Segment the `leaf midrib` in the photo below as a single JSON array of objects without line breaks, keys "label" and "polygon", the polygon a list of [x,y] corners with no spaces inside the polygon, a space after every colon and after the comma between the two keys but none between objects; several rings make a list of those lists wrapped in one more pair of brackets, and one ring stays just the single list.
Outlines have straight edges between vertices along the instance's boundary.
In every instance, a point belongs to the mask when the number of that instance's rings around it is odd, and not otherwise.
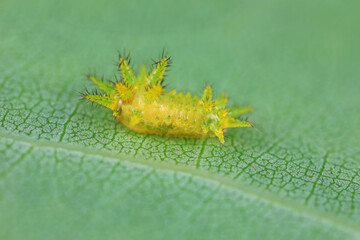
[{"label": "leaf midrib", "polygon": [[360,231],[357,225],[351,222],[340,219],[331,214],[319,211],[313,208],[308,207],[287,199],[281,198],[274,194],[236,182],[231,179],[224,177],[215,175],[198,168],[184,165],[177,165],[163,162],[139,159],[139,158],[119,153],[114,153],[109,151],[83,147],[80,145],[69,144],[61,142],[55,142],[33,139],[29,137],[16,135],[11,135],[0,131],[0,138],[4,138],[31,145],[34,148],[46,148],[61,149],[69,151],[78,152],[87,155],[98,156],[113,159],[117,161],[126,162],[133,164],[145,165],[145,166],[161,170],[179,172],[185,174],[189,174],[195,177],[208,181],[216,182],[220,186],[258,199],[261,201],[268,202],[276,206],[297,214],[302,215],[333,226],[351,233],[360,237]]}]

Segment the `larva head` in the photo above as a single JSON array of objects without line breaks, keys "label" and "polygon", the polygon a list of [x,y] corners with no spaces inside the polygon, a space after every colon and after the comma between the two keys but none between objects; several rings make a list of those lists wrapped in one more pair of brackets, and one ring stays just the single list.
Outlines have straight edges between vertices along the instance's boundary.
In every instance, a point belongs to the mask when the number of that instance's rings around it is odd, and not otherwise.
[{"label": "larva head", "polygon": [[144,97],[144,100],[151,102],[157,99],[163,93],[163,89],[161,84],[165,72],[167,67],[171,63],[170,57],[164,57],[159,61],[155,63],[156,65],[149,75],[147,75],[147,70],[145,66],[142,66],[137,77],[133,73],[130,67],[126,58],[120,56],[119,63],[119,67],[121,70],[123,78],[123,83],[116,83],[116,89],[119,96],[123,104],[128,104],[132,102],[136,95]]},{"label": "larva head", "polygon": [[119,61],[119,67],[122,73],[124,83],[126,86],[133,87],[137,85],[144,85],[153,86],[160,85],[167,67],[168,67],[171,62],[171,58],[166,56],[157,62],[155,62],[156,66],[155,67],[147,77],[146,68],[147,67],[143,66],[141,68],[138,77],[136,78],[130,67],[128,63],[129,61],[124,57],[120,56]]},{"label": "larva head", "polygon": [[129,65],[129,59],[120,56],[119,61],[119,67],[122,73],[123,81],[112,84],[106,82],[92,75],[88,75],[88,77],[98,88],[104,92],[104,94],[98,94],[97,92],[91,93],[87,92],[82,96],[86,99],[104,106],[112,110],[117,117],[121,112],[122,106],[132,103],[136,96],[136,95],[141,96],[147,101],[151,102],[157,99],[163,92],[161,84],[164,73],[170,62],[170,57],[163,57],[160,61],[156,62],[156,66],[148,76],[146,66],[142,66],[137,77],[136,78]]}]

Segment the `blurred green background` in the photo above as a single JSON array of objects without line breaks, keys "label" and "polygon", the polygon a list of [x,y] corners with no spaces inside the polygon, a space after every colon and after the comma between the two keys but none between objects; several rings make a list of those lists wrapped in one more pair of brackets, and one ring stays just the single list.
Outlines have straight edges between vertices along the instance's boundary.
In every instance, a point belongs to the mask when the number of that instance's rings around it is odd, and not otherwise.
[{"label": "blurred green background", "polygon": [[[172,1],[82,1],[0,0],[0,239],[360,239],[360,227],[360,127],[360,58],[360,1]],[[129,50],[135,71],[143,64],[150,65],[165,48],[174,61],[166,79],[167,88],[199,95],[207,84],[212,84],[216,95],[226,91],[230,99],[229,105],[251,105],[256,110],[248,116],[257,129],[232,129],[226,133],[226,144],[222,145],[215,139],[170,139],[133,133],[114,121],[109,111],[80,102],[78,91],[92,87],[83,74],[96,71],[99,76],[114,80],[118,50]]]}]

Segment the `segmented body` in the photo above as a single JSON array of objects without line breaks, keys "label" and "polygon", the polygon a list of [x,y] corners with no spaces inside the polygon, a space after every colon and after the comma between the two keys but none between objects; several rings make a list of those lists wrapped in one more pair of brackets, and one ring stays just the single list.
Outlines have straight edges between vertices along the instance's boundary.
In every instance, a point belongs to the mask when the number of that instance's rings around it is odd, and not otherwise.
[{"label": "segmented body", "polygon": [[213,101],[212,94],[212,90],[210,86],[206,87],[201,98],[196,97],[191,97],[190,93],[184,95],[175,91],[166,92],[161,85],[163,75],[168,64],[169,64],[170,58],[165,57],[161,59],[151,73],[147,75],[145,67],[142,67],[137,79],[131,70],[126,59],[120,56],[119,68],[121,69],[123,77],[123,82],[117,82],[113,84],[108,83],[91,75],[88,76],[90,80],[102,90],[105,94],[91,94],[87,91],[83,96],[84,98],[102,105],[112,110],[115,117],[124,125],[135,132],[160,135],[170,137],[177,137],[200,138],[215,136],[219,138],[220,142],[224,144],[224,138],[223,133],[226,128],[235,127],[252,127],[251,123],[247,121],[241,121],[234,117],[252,110],[250,107],[226,108],[227,98],[223,94],[217,99]]},{"label": "segmented body", "polygon": [[[140,94],[136,96],[131,104],[123,105],[120,115],[117,117],[119,121],[132,130],[137,132],[160,135],[171,137],[194,137],[201,138],[207,136],[202,129],[203,125],[207,120],[207,115],[202,106],[197,98],[191,98],[190,94],[185,96],[181,93],[177,94],[173,91],[172,92],[159,96],[158,99],[151,102],[147,100]],[[136,124],[132,123],[133,115],[138,115],[140,121]]]}]

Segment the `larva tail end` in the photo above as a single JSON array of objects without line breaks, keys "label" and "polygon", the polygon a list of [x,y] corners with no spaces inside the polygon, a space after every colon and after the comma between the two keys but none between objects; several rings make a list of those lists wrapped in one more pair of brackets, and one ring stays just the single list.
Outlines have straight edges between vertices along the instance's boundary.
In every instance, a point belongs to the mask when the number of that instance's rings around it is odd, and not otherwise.
[{"label": "larva tail end", "polygon": [[223,129],[220,127],[215,127],[213,124],[211,127],[210,125],[210,130],[217,136],[221,144],[224,144],[225,142],[223,133]]},{"label": "larva tail end", "polygon": [[253,127],[253,124],[247,121],[235,119],[231,117],[229,117],[224,121],[223,126],[223,128],[228,128],[245,127]]},{"label": "larva tail end", "polygon": [[243,114],[253,111],[253,108],[251,107],[235,107],[227,109],[228,113],[227,115],[231,117],[236,117]]},{"label": "larva tail end", "polygon": [[220,109],[224,109],[228,101],[228,97],[224,94],[221,94],[215,101],[215,106],[219,108]]},{"label": "larva tail end", "polygon": [[202,104],[206,112],[212,112],[213,110],[213,104],[214,106],[212,99],[212,90],[211,86],[207,86],[204,90],[201,99],[200,104]]},{"label": "larva tail end", "polygon": [[211,86],[207,86],[204,90],[201,99],[203,102],[207,102],[212,101],[212,90]]}]

